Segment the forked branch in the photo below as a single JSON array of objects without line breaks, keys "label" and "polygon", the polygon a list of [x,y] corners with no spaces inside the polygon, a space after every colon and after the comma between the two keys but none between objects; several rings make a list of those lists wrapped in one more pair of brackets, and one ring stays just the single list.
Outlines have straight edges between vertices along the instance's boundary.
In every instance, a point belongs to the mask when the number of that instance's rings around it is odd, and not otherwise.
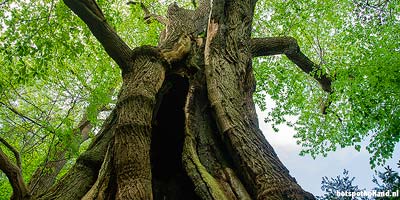
[{"label": "forked branch", "polygon": [[253,57],[264,56],[276,55],[280,54],[284,54],[302,70],[306,73],[311,75],[314,79],[318,81],[324,91],[332,94],[332,90],[331,86],[332,80],[327,74],[323,73],[322,74],[316,73],[312,73],[321,70],[321,67],[313,62],[306,56],[301,52],[296,40],[291,37],[270,37],[268,38],[253,38],[251,42],[251,49]]},{"label": "forked branch", "polygon": [[95,0],[64,0],[64,3],[80,18],[86,23],[90,30],[97,39],[102,45],[111,58],[122,68],[123,68],[129,65],[128,61],[129,62],[132,51],[127,44],[123,41],[112,27],[107,23],[105,18],[101,10],[97,4]]}]

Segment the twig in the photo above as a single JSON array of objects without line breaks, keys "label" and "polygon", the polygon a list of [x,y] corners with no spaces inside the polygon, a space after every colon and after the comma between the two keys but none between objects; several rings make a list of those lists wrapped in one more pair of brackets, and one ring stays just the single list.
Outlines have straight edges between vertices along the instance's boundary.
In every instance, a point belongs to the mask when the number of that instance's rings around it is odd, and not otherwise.
[{"label": "twig", "polygon": [[135,5],[139,4],[142,9],[143,10],[145,14],[144,19],[147,22],[145,23],[150,23],[152,18],[159,22],[163,24],[164,25],[168,25],[169,23],[168,19],[162,16],[150,13],[150,12],[146,6],[142,3],[140,2],[130,1],[126,3],[128,4],[126,5]]},{"label": "twig", "polygon": [[11,107],[7,105],[3,102],[0,101],[0,104],[4,106],[11,111],[24,119],[25,119],[33,123],[34,124],[38,125],[39,127],[46,128],[45,126],[37,122],[29,117],[25,115],[24,115],[18,111],[14,108]]}]

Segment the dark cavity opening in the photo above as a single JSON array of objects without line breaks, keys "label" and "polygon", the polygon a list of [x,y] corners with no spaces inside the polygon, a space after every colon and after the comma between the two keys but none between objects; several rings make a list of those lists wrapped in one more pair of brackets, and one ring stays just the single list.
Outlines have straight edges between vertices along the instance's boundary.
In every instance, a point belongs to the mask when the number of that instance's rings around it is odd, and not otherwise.
[{"label": "dark cavity opening", "polygon": [[177,75],[170,75],[165,81],[164,90],[166,90],[162,97],[159,98],[160,104],[154,118],[151,147],[152,182],[153,192],[153,198],[156,200],[179,200],[198,199],[194,192],[194,185],[187,175],[182,165],[182,153],[184,137],[185,118],[184,113],[184,107],[189,85],[187,78],[184,78]]}]

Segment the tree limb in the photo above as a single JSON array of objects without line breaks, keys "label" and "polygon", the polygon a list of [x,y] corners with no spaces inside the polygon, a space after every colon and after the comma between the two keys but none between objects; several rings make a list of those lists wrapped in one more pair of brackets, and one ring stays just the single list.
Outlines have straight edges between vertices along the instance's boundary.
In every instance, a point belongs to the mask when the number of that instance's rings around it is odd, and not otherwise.
[{"label": "tree limb", "polygon": [[12,195],[11,199],[25,199],[29,197],[30,195],[29,191],[23,179],[22,173],[20,168],[12,163],[12,162],[2,150],[0,147],[0,170],[4,172],[8,178],[12,187],[13,191],[13,195]]},{"label": "tree limb", "polygon": [[12,145],[7,142],[4,138],[0,137],[0,142],[2,143],[13,153],[16,160],[17,166],[21,169],[22,169],[21,166],[22,166],[21,161],[20,155],[19,153]]},{"label": "tree limb", "polygon": [[130,58],[132,51],[129,47],[119,36],[111,26],[107,23],[105,18],[101,10],[98,6],[95,0],[64,0],[64,3],[80,18],[86,23],[90,30],[97,39],[102,45],[105,49],[109,56],[122,68],[129,66]]},{"label": "tree limb", "polygon": [[284,54],[302,70],[306,73],[311,75],[314,79],[318,81],[324,91],[332,94],[331,82],[332,84],[332,79],[326,74],[311,73],[316,71],[321,70],[321,67],[312,62],[310,59],[301,52],[296,40],[291,37],[270,37],[268,38],[253,38],[251,42],[251,49],[253,57],[263,56],[267,56],[280,54]]}]

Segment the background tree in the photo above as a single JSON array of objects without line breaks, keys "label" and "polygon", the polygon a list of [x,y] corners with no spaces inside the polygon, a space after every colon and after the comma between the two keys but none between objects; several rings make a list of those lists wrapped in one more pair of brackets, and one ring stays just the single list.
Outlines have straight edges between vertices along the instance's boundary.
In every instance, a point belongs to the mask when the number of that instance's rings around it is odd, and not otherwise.
[{"label": "background tree", "polygon": [[[393,170],[390,166],[386,166],[384,172],[377,172],[378,180],[375,176],[372,181],[378,186],[375,188],[373,188],[377,191],[382,192],[392,191],[390,192],[395,192],[400,190],[400,177],[398,172]],[[399,197],[381,197],[383,198],[378,198],[376,199],[381,199],[390,200],[398,198]]]},{"label": "background tree", "polygon": [[[286,115],[298,115],[298,120],[292,124],[298,131],[299,142],[304,148],[303,153],[324,154],[339,147],[352,146],[359,150],[363,138],[372,137],[368,149],[372,154],[371,165],[382,164],[392,153],[395,145],[399,140],[399,83],[398,78],[399,44],[392,41],[398,41],[399,5],[394,1],[343,1],[338,5],[336,1],[327,1],[322,4],[314,1],[260,1],[254,11],[255,1],[233,4],[229,1],[216,3],[211,8],[207,1],[197,3],[196,10],[191,2],[173,4],[167,8],[156,2],[132,3],[130,7],[119,1],[99,1],[99,6],[93,1],[65,1],[89,27],[109,55],[118,65],[111,61],[81,21],[73,15],[63,3],[56,1],[15,2],[5,1],[0,3],[1,25],[1,77],[7,77],[1,80],[1,135],[5,145],[3,157],[10,164],[14,155],[17,163],[13,169],[27,181],[35,171],[47,177],[45,190],[55,181],[63,162],[71,166],[76,156],[87,148],[64,178],[41,198],[79,198],[86,194],[86,198],[110,198],[123,195],[164,197],[173,198],[198,196],[206,199],[237,198],[313,198],[299,187],[278,159],[258,128],[252,100],[254,83],[251,59],[260,56],[284,54],[300,68],[295,67],[279,56],[254,59],[254,69],[257,82],[256,102],[265,107],[263,97],[267,92],[278,103],[268,119],[275,124],[284,123]],[[164,56],[178,49],[175,44],[184,35],[191,37],[190,50],[172,60]],[[31,185],[24,187],[24,182],[16,181],[15,196],[39,195]],[[295,36],[307,55],[320,62],[316,65],[300,51],[295,38],[266,36]],[[86,131],[92,126],[92,138],[78,150]],[[131,166],[123,162],[131,159],[139,162],[142,166]],[[130,49],[145,44],[156,45],[158,40],[157,48],[146,47]],[[121,92],[115,97],[121,86],[120,68],[124,79]],[[128,190],[132,191],[137,186],[135,194],[124,193]],[[180,116],[173,121],[170,113]],[[186,193],[176,193],[185,186]],[[18,188],[29,188],[22,192],[17,192]],[[130,138],[131,134],[142,138]],[[105,125],[100,128],[106,116]]]},{"label": "background tree", "polygon": [[[385,199],[385,200],[398,199],[398,197],[366,197],[368,196],[360,197],[348,197],[338,196],[336,192],[362,192],[360,191],[373,192],[368,190],[363,189],[359,189],[359,185],[353,185],[353,181],[355,180],[355,177],[349,178],[349,172],[345,169],[343,172],[343,177],[339,176],[335,178],[330,178],[326,177],[326,176],[322,178],[322,184],[321,189],[326,193],[322,196],[318,196],[318,199],[324,200],[335,199]],[[379,192],[395,192],[399,190],[399,186],[400,178],[398,173],[388,166],[387,166],[383,172],[377,171],[376,173],[379,178],[373,177],[372,182],[376,184],[376,187],[372,189]]]},{"label": "background tree", "polygon": [[350,172],[345,169],[343,171],[343,177],[339,176],[335,178],[330,178],[326,177],[326,176],[322,178],[322,183],[321,189],[326,193],[322,196],[319,196],[318,199],[325,200],[335,199],[340,200],[346,200],[365,199],[369,199],[366,197],[359,197],[343,196],[339,196],[336,194],[343,192],[360,192],[366,190],[364,189],[359,189],[358,185],[353,185],[353,181],[355,180],[355,177],[349,177],[349,173]]}]

